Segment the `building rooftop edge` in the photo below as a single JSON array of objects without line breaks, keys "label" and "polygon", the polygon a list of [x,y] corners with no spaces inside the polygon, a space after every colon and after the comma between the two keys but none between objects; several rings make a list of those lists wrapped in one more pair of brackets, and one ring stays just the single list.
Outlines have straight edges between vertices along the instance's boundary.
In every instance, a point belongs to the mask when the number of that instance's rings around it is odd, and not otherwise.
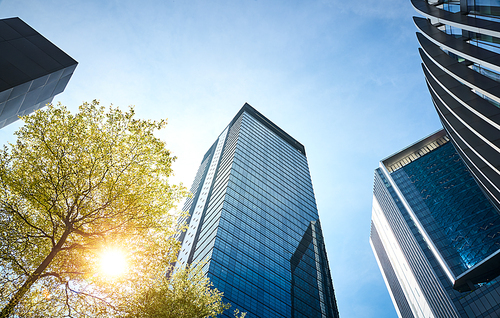
[{"label": "building rooftop edge", "polygon": [[[447,142],[448,138],[445,129],[440,129],[404,148],[381,160],[380,163],[391,173],[396,170],[415,160],[443,144]],[[425,149],[437,141],[438,143],[437,147],[430,147],[433,149]]]},{"label": "building rooftop edge", "polygon": [[249,104],[246,101],[240,110],[233,119],[230,124],[231,125],[236,121],[243,112],[247,112],[249,114],[281,138],[301,153],[306,155],[305,151],[305,147],[299,142],[279,127]]}]

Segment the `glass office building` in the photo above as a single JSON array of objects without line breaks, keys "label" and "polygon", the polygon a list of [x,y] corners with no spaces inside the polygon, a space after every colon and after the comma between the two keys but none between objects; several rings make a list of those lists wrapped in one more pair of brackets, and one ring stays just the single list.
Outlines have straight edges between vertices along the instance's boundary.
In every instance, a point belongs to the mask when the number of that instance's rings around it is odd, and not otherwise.
[{"label": "glass office building", "polygon": [[52,101],[53,97],[64,90],[72,75],[78,63],[72,58],[19,18],[0,19],[0,128],[5,126],[17,120],[21,116],[26,115],[44,106]]},{"label": "glass office building", "polygon": [[399,317],[500,317],[500,296],[499,265],[496,256],[500,250],[500,217],[491,203],[479,187],[454,147],[445,131],[442,130],[382,160],[375,174],[371,234],[370,242]]},{"label": "glass office building", "polygon": [[191,189],[193,196],[186,203],[185,208],[190,214],[187,220],[189,228],[180,238],[182,245],[177,265],[206,260],[205,270],[216,288],[224,292],[224,301],[231,303],[233,307],[247,313],[247,317],[339,317],[330,272],[304,146],[290,136],[246,103],[204,156]]},{"label": "glass office building", "polygon": [[412,6],[425,18],[415,17],[414,21],[418,30],[417,37],[421,47],[420,51],[422,66],[431,96],[444,128],[465,164],[483,191],[500,212],[500,0],[411,0]]}]

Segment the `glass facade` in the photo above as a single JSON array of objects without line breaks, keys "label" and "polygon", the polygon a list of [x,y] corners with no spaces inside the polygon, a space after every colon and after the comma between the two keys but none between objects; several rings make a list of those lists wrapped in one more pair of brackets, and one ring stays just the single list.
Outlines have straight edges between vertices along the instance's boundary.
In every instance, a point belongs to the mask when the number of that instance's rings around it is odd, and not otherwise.
[{"label": "glass facade", "polygon": [[391,176],[407,201],[432,241],[446,261],[452,272],[457,277],[468,269],[477,264],[500,248],[500,218],[493,207],[481,191],[453,147],[452,143],[447,143],[426,156],[405,166],[401,169],[392,173]]},{"label": "glass facade", "polygon": [[[224,300],[240,310],[247,313],[247,317],[338,317],[338,312],[308,166],[304,148],[297,142],[250,106],[246,104],[204,157],[211,163],[202,163],[198,173],[205,181],[194,181],[204,186],[194,186],[195,197],[184,207],[190,211],[190,231],[194,220],[197,229],[192,231],[192,246],[184,243],[180,254],[187,255],[183,261],[189,262],[206,260],[205,270],[216,288],[224,292]],[[199,216],[199,224],[196,208],[203,209]]]},{"label": "glass facade", "polygon": [[[388,161],[392,164],[391,158],[384,160],[375,173],[374,198],[372,222],[371,244],[395,306],[401,317],[500,317],[500,282],[494,279],[483,283],[477,283],[465,292],[456,291],[454,285],[459,278],[470,269],[476,270],[482,266],[481,262],[497,254],[500,248],[500,217],[477,185],[451,143],[447,142],[410,162],[398,154],[408,153],[407,148],[392,156],[406,163],[390,173],[384,164]],[[423,144],[417,144],[412,151],[418,153]],[[434,134],[435,139],[440,138],[444,131]]]}]

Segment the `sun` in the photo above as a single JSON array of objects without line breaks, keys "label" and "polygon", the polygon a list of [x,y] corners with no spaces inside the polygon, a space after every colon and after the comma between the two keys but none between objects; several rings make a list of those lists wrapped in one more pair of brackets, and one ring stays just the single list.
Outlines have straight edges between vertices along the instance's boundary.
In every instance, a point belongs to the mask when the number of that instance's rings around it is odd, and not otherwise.
[{"label": "sun", "polygon": [[116,277],[122,275],[126,271],[127,267],[127,261],[125,255],[122,250],[116,249],[106,249],[101,253],[100,258],[100,270],[105,276],[110,277]]}]

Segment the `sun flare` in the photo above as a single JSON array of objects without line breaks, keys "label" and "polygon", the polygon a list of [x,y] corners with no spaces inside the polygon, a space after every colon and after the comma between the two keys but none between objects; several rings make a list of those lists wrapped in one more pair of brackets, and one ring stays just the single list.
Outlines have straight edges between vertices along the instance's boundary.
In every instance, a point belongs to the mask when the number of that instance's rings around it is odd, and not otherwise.
[{"label": "sun flare", "polygon": [[100,269],[102,273],[106,276],[110,277],[114,277],[118,276],[122,274],[126,271],[127,265],[127,261],[125,255],[122,250],[116,249],[107,249],[101,254],[100,259]]}]

